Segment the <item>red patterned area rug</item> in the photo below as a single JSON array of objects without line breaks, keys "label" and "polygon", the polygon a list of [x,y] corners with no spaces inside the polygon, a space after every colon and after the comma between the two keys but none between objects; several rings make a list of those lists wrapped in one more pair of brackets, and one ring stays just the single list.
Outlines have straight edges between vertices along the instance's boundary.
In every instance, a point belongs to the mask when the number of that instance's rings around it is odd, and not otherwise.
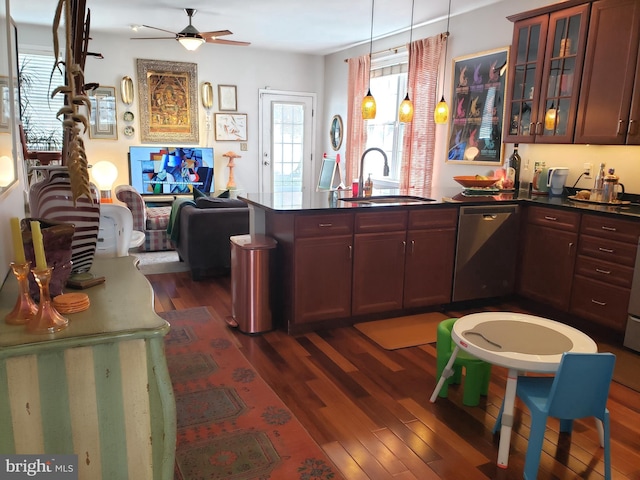
[{"label": "red patterned area rug", "polygon": [[237,347],[223,322],[214,318],[205,307],[159,313],[171,324],[171,329],[165,340],[167,360],[175,394],[177,411],[177,441],[175,480],[251,479],[306,480],[338,480],[342,478],[331,461],[291,412],[252,367]]}]

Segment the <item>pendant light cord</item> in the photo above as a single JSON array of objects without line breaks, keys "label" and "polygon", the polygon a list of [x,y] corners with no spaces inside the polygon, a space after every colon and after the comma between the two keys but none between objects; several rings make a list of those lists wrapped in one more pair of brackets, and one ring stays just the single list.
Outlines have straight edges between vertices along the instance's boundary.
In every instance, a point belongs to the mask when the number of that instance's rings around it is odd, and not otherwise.
[{"label": "pendant light cord", "polygon": [[370,33],[370,48],[369,57],[370,65],[368,87],[370,91],[371,70],[372,48],[373,30],[374,14],[374,10],[375,0],[372,0],[371,20]]},{"label": "pendant light cord", "polygon": [[446,62],[448,46],[448,39],[450,34],[449,31],[450,22],[451,8],[451,0],[449,0],[448,8],[447,25],[445,36],[445,54],[444,58],[445,64],[445,69],[443,74],[442,95],[442,99],[444,99],[444,87],[446,76]]}]

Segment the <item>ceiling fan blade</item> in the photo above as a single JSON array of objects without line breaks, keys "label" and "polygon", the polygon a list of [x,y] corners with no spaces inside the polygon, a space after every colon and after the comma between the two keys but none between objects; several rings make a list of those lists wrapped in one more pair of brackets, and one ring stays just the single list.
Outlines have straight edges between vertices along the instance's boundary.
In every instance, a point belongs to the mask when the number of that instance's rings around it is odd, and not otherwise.
[{"label": "ceiling fan blade", "polygon": [[142,25],[143,27],[148,28],[149,28],[165,32],[170,33],[174,35],[176,35],[176,32],[174,32],[160,28],[146,25]]},{"label": "ceiling fan blade", "polygon": [[250,45],[250,42],[235,41],[231,40],[219,39],[207,38],[206,41],[208,43],[223,44],[230,45],[245,46]]},{"label": "ceiling fan blade", "polygon": [[201,36],[205,38],[218,37],[232,34],[232,32],[228,30],[218,30],[220,31],[200,32]]},{"label": "ceiling fan blade", "polygon": [[130,39],[135,40],[146,40],[165,39],[169,39],[176,40],[176,39],[175,35],[174,37],[130,37]]}]

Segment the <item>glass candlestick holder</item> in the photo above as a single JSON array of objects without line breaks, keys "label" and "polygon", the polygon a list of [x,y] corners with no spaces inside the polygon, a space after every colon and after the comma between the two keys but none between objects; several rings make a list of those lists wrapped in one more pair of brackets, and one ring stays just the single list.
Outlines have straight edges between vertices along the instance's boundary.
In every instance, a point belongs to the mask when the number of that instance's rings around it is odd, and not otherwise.
[{"label": "glass candlestick holder", "polygon": [[32,272],[40,290],[40,298],[37,312],[33,317],[26,325],[28,333],[53,333],[61,330],[67,327],[69,322],[67,318],[61,315],[54,307],[50,295],[49,285],[52,275],[53,267],[48,267],[44,269],[32,268]]},{"label": "glass candlestick holder", "polygon": [[18,281],[19,293],[14,308],[5,317],[5,323],[12,325],[21,325],[26,323],[33,318],[39,308],[32,299],[29,292],[28,276],[30,272],[31,262],[28,261],[23,263],[12,262],[10,265],[14,275]]}]

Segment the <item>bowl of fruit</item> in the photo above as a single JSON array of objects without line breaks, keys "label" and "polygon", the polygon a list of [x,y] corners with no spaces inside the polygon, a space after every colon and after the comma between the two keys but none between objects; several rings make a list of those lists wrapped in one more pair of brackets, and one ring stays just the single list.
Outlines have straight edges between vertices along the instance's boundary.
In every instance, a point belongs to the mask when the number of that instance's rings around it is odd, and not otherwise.
[{"label": "bowl of fruit", "polygon": [[453,176],[454,180],[461,185],[466,188],[484,188],[493,186],[500,178],[494,177],[490,177],[479,175],[471,175],[469,176]]}]

